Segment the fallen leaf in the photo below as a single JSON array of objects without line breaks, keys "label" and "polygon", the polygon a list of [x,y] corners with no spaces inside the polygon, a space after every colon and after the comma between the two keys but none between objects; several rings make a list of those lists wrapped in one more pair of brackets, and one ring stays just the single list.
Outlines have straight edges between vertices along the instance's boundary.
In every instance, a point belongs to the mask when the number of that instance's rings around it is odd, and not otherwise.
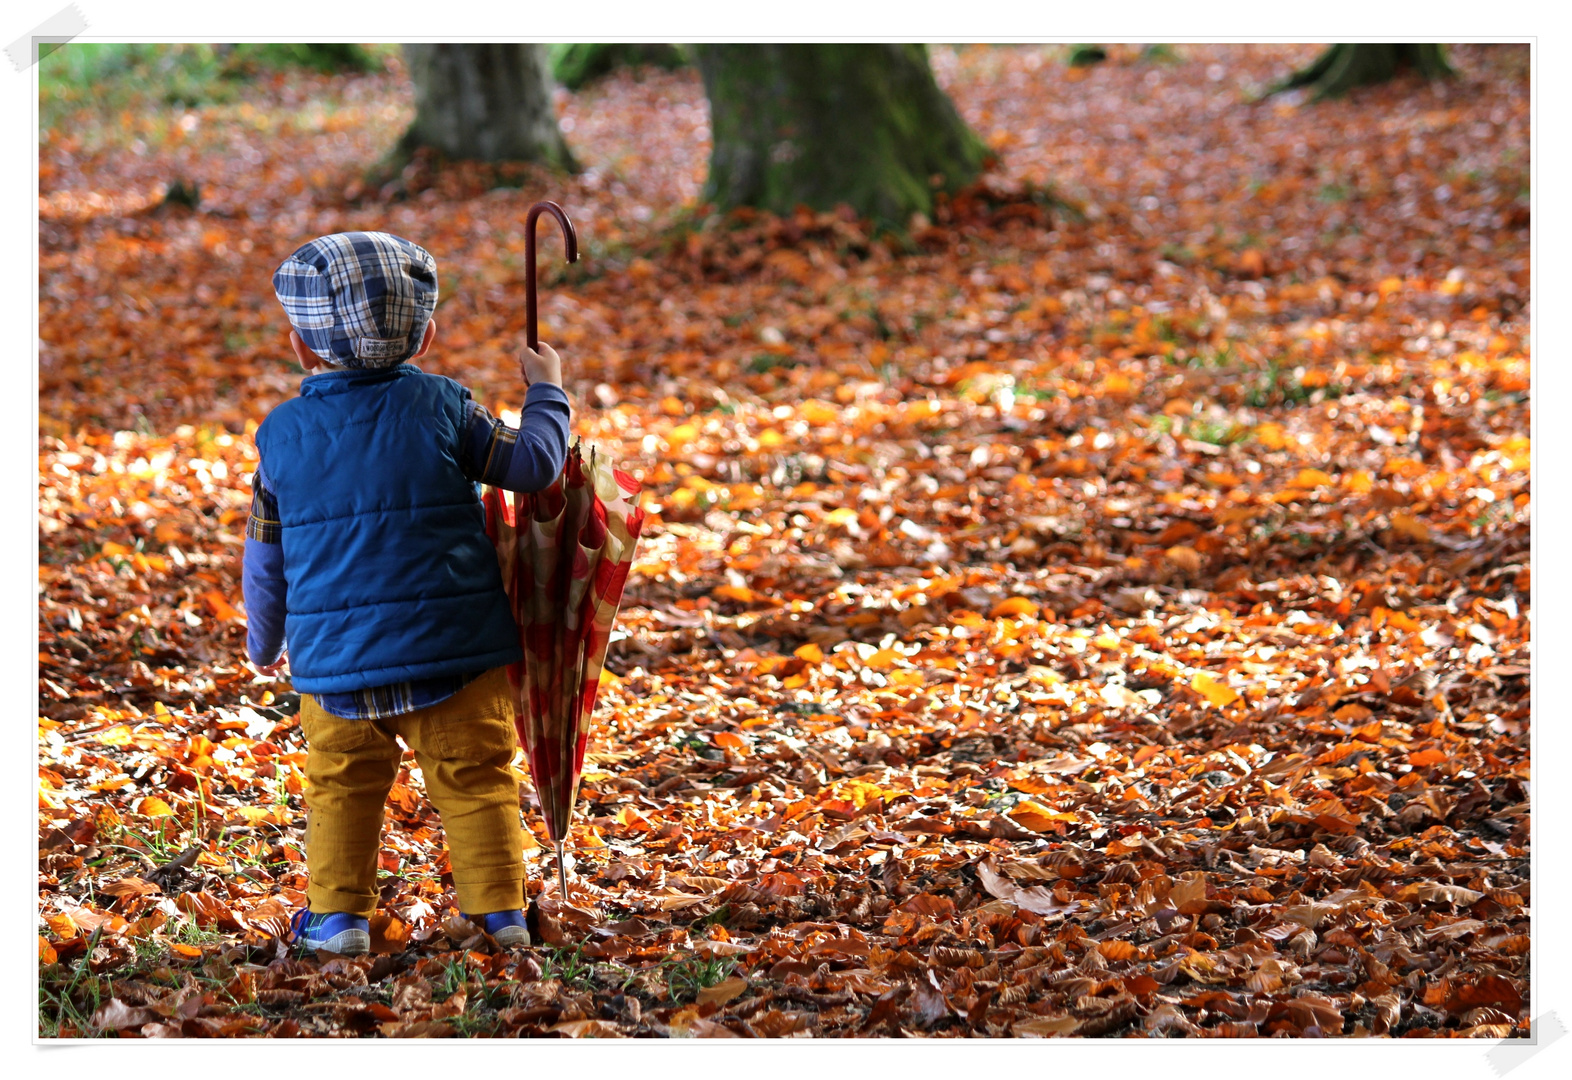
[{"label": "fallen leaf", "polygon": [[732,977],[710,986],[700,989],[695,1000],[702,1004],[715,1003],[722,1004],[739,996],[746,991],[748,984],[746,978]]},{"label": "fallen leaf", "polygon": [[150,1009],[131,1006],[118,997],[114,997],[96,1010],[89,1021],[90,1026],[97,1029],[116,1030],[141,1026],[156,1021],[159,1017]]},{"label": "fallen leaf", "polygon": [[1202,672],[1193,676],[1190,683],[1191,687],[1200,693],[1214,706],[1223,708],[1239,700],[1240,696],[1237,691],[1219,681],[1209,674]]},{"label": "fallen leaf", "polygon": [[1037,604],[1024,597],[1017,596],[1004,599],[994,604],[990,611],[990,618],[1036,618],[1040,610]]}]

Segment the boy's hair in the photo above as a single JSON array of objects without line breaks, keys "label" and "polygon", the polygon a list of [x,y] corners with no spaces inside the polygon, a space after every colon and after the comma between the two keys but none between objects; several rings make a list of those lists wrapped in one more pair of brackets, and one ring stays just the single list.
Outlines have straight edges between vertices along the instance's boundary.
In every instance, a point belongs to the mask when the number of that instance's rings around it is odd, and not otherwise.
[{"label": "boy's hair", "polygon": [[403,238],[380,232],[345,232],[320,237],[299,247],[272,276],[275,292],[294,328],[314,354],[331,364],[349,368],[379,368],[396,366],[417,352],[437,299],[436,261],[425,249]]}]

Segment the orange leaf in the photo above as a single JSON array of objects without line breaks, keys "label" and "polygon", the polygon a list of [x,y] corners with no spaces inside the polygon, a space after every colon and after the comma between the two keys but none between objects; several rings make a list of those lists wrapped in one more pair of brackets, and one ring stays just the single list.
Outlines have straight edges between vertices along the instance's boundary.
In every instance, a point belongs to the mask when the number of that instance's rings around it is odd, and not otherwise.
[{"label": "orange leaf", "polygon": [[1522,1007],[1522,995],[1509,978],[1499,975],[1491,975],[1475,980],[1471,977],[1466,976],[1450,984],[1445,1006],[1453,1012],[1462,1012],[1471,1008],[1489,1005],[1499,1005],[1514,1013]]},{"label": "orange leaf", "polygon": [[202,599],[205,601],[216,617],[225,620],[233,620],[241,617],[239,611],[231,605],[223,595],[218,590],[209,590],[202,595]]},{"label": "orange leaf", "polygon": [[88,907],[84,906],[73,909],[68,913],[73,922],[85,932],[90,933],[100,930],[109,934],[121,934],[128,928],[129,924],[122,917],[96,911]]},{"label": "orange leaf", "polygon": [[746,991],[748,984],[746,979],[741,977],[732,977],[714,985],[699,990],[696,1000],[700,1004],[714,1003],[723,1004],[734,999]]},{"label": "orange leaf", "polygon": [[1019,803],[1008,815],[1019,824],[1036,832],[1045,832],[1054,831],[1056,823],[1076,823],[1080,820],[1075,814],[1056,811],[1030,800]]},{"label": "orange leaf", "polygon": [[1392,530],[1401,535],[1422,543],[1430,541],[1431,535],[1430,530],[1427,524],[1419,518],[1408,512],[1399,510],[1392,513],[1390,521]]},{"label": "orange leaf", "polygon": [[157,796],[145,796],[136,806],[135,813],[148,817],[166,817],[175,816],[176,812],[167,802]]},{"label": "orange leaf", "polygon": [[1098,943],[1098,952],[1107,959],[1118,962],[1134,958],[1139,951],[1138,947],[1127,941],[1113,939]]},{"label": "orange leaf", "polygon": [[1281,425],[1274,423],[1265,423],[1257,427],[1254,433],[1256,438],[1267,450],[1279,450],[1287,445],[1287,435],[1285,430]]},{"label": "orange leaf", "polygon": [[822,662],[825,658],[822,650],[816,643],[810,642],[794,650],[793,656],[810,663]]},{"label": "orange leaf", "polygon": [[1027,794],[1043,794],[1053,790],[1059,786],[1038,776],[1027,775],[1021,777],[1008,779],[1007,782],[1010,787]]},{"label": "orange leaf", "polygon": [[1423,629],[1420,623],[1401,611],[1392,610],[1387,613],[1387,621],[1400,629],[1410,632],[1418,632]]},{"label": "orange leaf", "polygon": [[1311,468],[1306,468],[1301,470],[1289,486],[1304,489],[1312,489],[1323,486],[1332,487],[1335,481],[1329,474],[1319,469]]},{"label": "orange leaf", "polygon": [[1126,976],[1123,980],[1126,990],[1137,997],[1143,997],[1161,989],[1161,985],[1149,975],[1142,974],[1134,976]]},{"label": "orange leaf", "polygon": [[1240,699],[1240,695],[1230,687],[1220,682],[1204,671],[1195,675],[1191,681],[1191,686],[1215,706],[1222,708]]},{"label": "orange leaf", "polygon": [[378,912],[371,917],[369,926],[372,942],[372,951],[378,953],[399,953],[408,945],[410,927],[394,915]]},{"label": "orange leaf", "polygon": [[902,653],[892,648],[885,648],[874,651],[864,662],[864,666],[879,670],[887,670],[904,658]]},{"label": "orange leaf", "polygon": [[1025,597],[1016,596],[1004,599],[995,604],[990,612],[990,618],[1035,618],[1040,610],[1039,606]]}]

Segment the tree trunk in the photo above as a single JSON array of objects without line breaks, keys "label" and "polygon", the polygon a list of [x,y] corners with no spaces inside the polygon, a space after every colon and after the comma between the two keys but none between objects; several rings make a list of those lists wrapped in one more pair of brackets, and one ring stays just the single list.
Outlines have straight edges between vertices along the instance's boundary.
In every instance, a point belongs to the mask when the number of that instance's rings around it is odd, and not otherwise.
[{"label": "tree trunk", "polygon": [[416,116],[394,154],[405,158],[417,148],[430,146],[448,158],[500,162],[529,161],[573,170],[577,167],[557,124],[545,47],[537,44],[404,44],[403,51],[415,89]]},{"label": "tree trunk", "polygon": [[974,180],[988,153],[933,79],[923,44],[706,44],[693,46],[710,104],[713,145],[705,197],[723,209],[747,205],[787,214],[800,205],[823,210],[844,203],[883,226],[904,229],[913,212],[931,212],[935,186],[953,190]]},{"label": "tree trunk", "polygon": [[1275,89],[1274,93],[1302,86],[1314,86],[1313,100],[1339,96],[1357,87],[1378,83],[1393,78],[1401,69],[1414,68],[1424,78],[1445,78],[1455,74],[1446,57],[1444,43],[1339,43],[1330,46],[1308,67],[1296,73]]}]

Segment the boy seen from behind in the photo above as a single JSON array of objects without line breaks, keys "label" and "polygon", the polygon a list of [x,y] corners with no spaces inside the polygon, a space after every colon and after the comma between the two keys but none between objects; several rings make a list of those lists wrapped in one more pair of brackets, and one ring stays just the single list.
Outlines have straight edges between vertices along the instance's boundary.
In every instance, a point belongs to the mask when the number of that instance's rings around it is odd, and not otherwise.
[{"label": "boy seen from behind", "polygon": [[291,926],[304,946],[349,954],[367,952],[384,805],[398,771],[402,740],[412,749],[445,831],[460,912],[508,947],[528,944],[513,720],[513,698],[504,669],[523,658],[479,496],[480,483],[523,493],[545,489],[561,474],[567,450],[569,408],[555,351],[525,349],[520,371],[528,388],[518,429],[495,420],[460,384],[412,365],[434,343],[437,278],[433,256],[408,240],[377,231],[327,235],[303,245],[278,268],[272,283],[292,326],[288,342],[306,373],[298,396],[275,407],[256,433],[259,456],[243,568],[250,660],[267,674],[288,668],[302,699],[300,722],[309,749],[306,769],[308,902]]}]

